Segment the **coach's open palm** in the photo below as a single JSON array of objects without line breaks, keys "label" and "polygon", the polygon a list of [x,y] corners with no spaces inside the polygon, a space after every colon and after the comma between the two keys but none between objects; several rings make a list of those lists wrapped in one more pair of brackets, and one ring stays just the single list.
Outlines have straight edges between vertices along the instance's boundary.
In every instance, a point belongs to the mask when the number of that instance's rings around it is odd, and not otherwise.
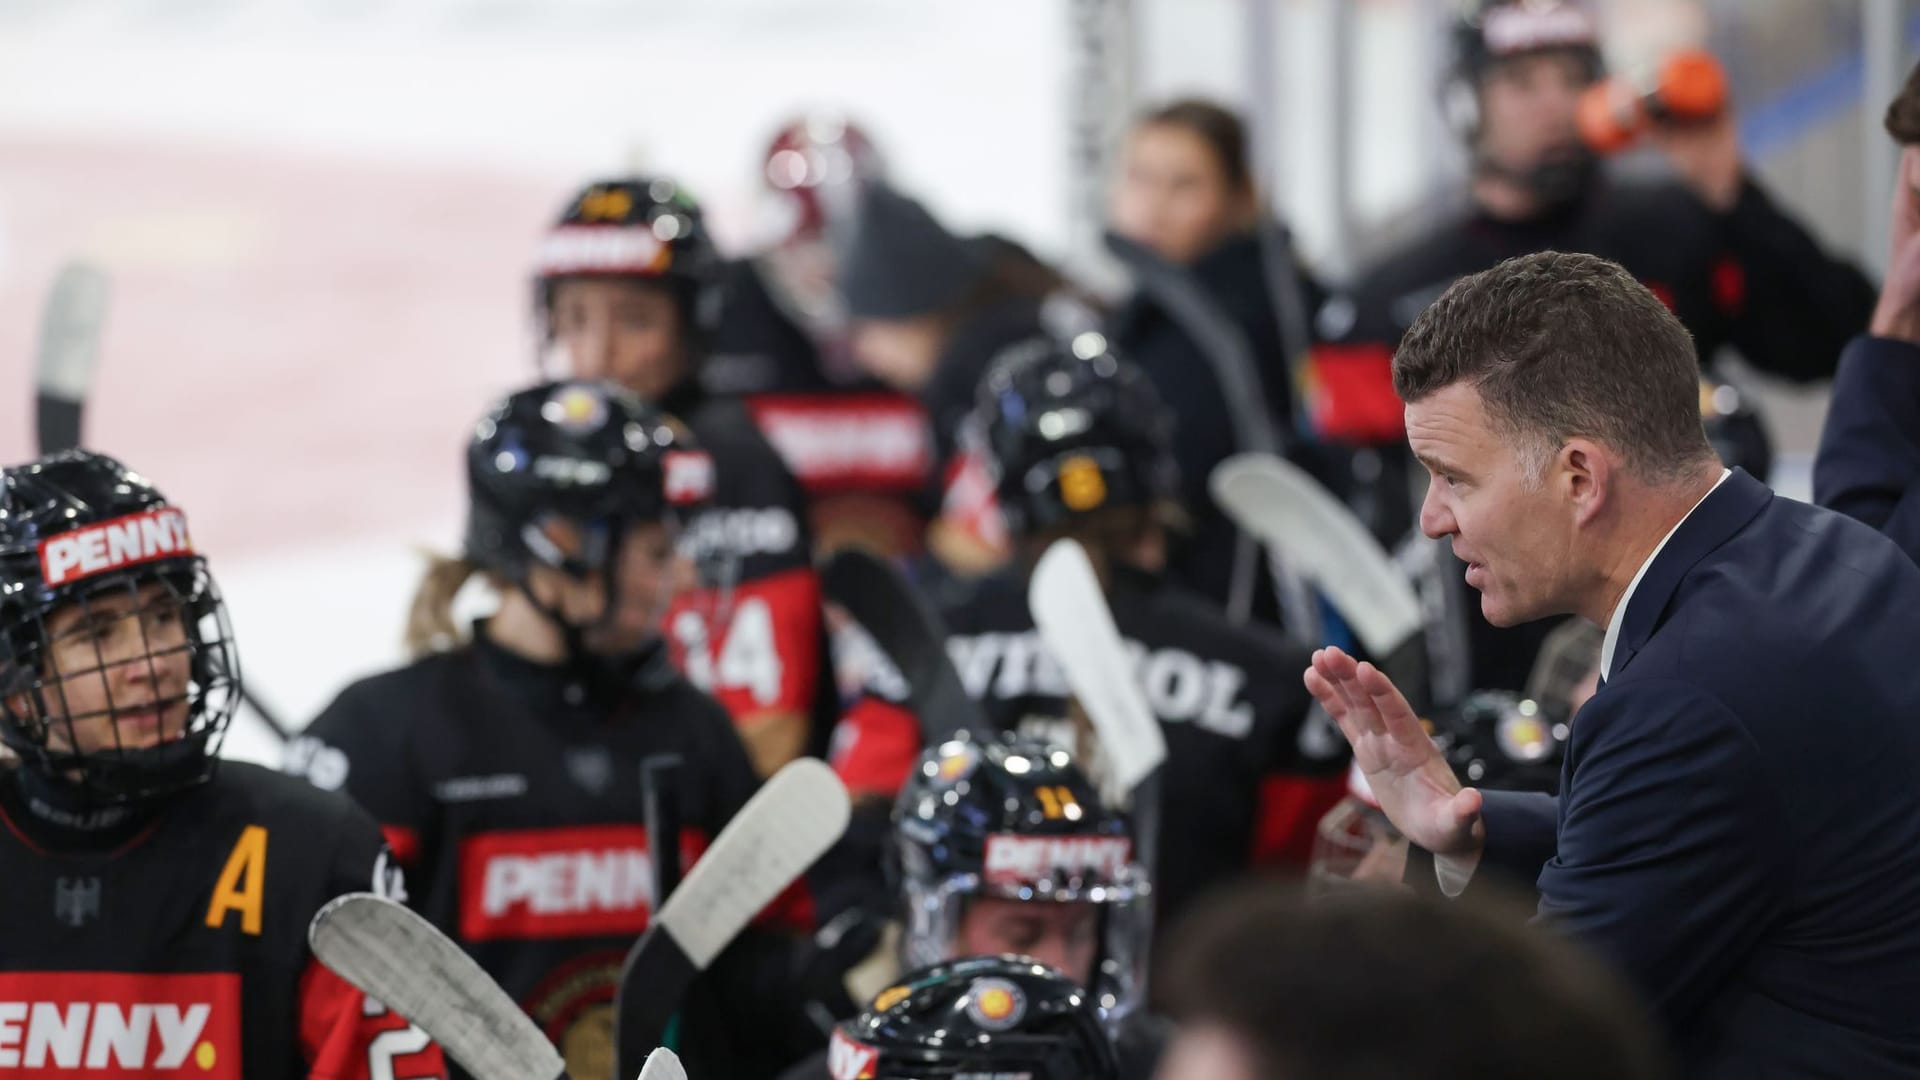
[{"label": "coach's open palm", "polygon": [[1330,647],[1316,651],[1304,676],[1305,685],[1338,724],[1354,750],[1355,757],[1384,813],[1409,840],[1437,854],[1466,855],[1477,853],[1482,843],[1479,791],[1462,787],[1408,703],[1387,677],[1371,664],[1357,662],[1342,650]]}]

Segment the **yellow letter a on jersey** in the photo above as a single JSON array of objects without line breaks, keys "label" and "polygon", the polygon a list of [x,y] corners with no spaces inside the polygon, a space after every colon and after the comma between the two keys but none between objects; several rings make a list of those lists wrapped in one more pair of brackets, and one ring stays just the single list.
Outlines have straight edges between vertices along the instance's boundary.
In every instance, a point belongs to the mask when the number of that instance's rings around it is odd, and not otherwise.
[{"label": "yellow letter a on jersey", "polygon": [[214,889],[206,920],[208,928],[220,929],[229,911],[240,911],[242,918],[242,929],[247,934],[257,936],[261,934],[267,831],[259,825],[248,825],[234,846]]}]

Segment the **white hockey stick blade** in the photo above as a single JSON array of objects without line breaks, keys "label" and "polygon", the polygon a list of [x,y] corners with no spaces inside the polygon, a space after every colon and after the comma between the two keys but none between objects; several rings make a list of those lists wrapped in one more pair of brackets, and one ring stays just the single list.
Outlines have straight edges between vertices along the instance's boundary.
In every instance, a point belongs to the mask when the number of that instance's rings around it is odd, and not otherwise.
[{"label": "white hockey stick blade", "polygon": [[84,401],[91,383],[108,303],[110,283],[106,273],[91,264],[75,262],[62,267],[44,308],[38,345],[37,387],[41,394],[72,402]]},{"label": "white hockey stick blade", "polygon": [[1165,738],[1138,682],[1131,655],[1120,636],[1097,577],[1082,546],[1069,538],[1052,543],[1035,566],[1028,592],[1030,610],[1047,649],[1061,667],[1074,694],[1084,708],[1100,740],[1101,749],[1112,760],[1115,780],[1130,792],[1162,763],[1167,753]]},{"label": "white hockey stick blade", "polygon": [[478,1080],[550,1080],[565,1075],[565,1063],[540,1029],[470,956],[423,918],[401,904],[371,893],[353,893],[334,899],[315,915],[308,932],[309,945],[320,962],[357,988],[408,1019]]},{"label": "white hockey stick blade", "polygon": [[1304,470],[1274,455],[1254,453],[1231,456],[1215,468],[1208,481],[1215,500],[1237,525],[1279,552],[1281,559],[1322,588],[1369,652],[1384,657],[1423,629],[1422,614],[1414,589],[1359,520]]},{"label": "white hockey stick blade", "polygon": [[652,1051],[639,1075],[639,1080],[687,1080],[687,1074],[681,1062],[672,1050],[665,1047],[659,1047]]},{"label": "white hockey stick blade", "polygon": [[780,769],[736,814],[661,907],[657,921],[700,971],[762,910],[827,851],[845,833],[850,817],[850,804],[843,784],[830,767],[816,759],[800,758]]}]

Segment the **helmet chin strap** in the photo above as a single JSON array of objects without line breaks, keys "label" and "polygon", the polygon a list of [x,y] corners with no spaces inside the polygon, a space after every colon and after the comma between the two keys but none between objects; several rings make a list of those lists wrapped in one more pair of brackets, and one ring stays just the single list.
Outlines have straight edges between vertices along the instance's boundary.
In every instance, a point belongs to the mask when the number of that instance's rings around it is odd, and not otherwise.
[{"label": "helmet chin strap", "polygon": [[[521,574],[514,583],[532,607],[561,633],[564,653],[563,667],[568,674],[570,704],[614,700],[632,684],[635,676],[659,653],[661,637],[652,633],[633,648],[613,655],[590,647],[590,637],[597,631],[608,629],[615,621],[619,580],[617,562],[609,557],[606,570],[601,575],[602,615],[592,623],[580,623],[569,619],[559,607],[543,602],[531,587],[530,574]],[[617,522],[610,532],[610,551],[617,551],[629,529]],[[591,571],[585,566],[560,566],[550,567],[577,579]],[[570,700],[577,686],[580,700]]]}]

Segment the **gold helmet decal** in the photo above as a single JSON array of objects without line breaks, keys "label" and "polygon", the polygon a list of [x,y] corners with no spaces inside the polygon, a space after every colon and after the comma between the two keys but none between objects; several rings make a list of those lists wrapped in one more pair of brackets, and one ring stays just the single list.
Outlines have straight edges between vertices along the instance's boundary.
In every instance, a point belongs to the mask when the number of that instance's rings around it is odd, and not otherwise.
[{"label": "gold helmet decal", "polygon": [[1086,512],[1101,506],[1108,497],[1107,485],[1097,463],[1087,454],[1075,454],[1062,461],[1058,470],[1062,501],[1068,509],[1077,512]]}]

